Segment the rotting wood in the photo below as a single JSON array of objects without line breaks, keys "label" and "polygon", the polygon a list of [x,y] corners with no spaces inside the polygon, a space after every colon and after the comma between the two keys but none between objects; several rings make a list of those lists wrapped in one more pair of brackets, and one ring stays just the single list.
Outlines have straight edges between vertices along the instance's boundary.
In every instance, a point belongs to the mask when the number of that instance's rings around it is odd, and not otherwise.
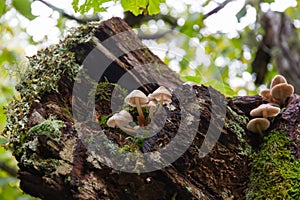
[{"label": "rotting wood", "polygon": [[[23,101],[31,102],[23,105],[29,105],[28,113],[22,110],[19,122],[23,122],[21,118],[25,112],[28,119],[23,129],[14,128],[13,114],[9,115],[9,125],[7,129],[16,130],[11,136],[12,149],[18,161],[19,170],[18,174],[21,181],[21,187],[25,192],[43,199],[203,199],[212,200],[233,197],[237,199],[244,199],[249,183],[250,168],[249,163],[249,155],[253,152],[258,150],[262,141],[257,134],[253,134],[246,130],[246,125],[250,117],[249,114],[251,110],[266,101],[259,96],[227,98],[212,88],[203,86],[193,86],[183,85],[177,74],[173,72],[148,49],[141,42],[130,28],[120,18],[113,18],[98,25],[92,25],[77,30],[60,46],[40,51],[36,57],[31,58],[31,65],[35,64],[37,68],[45,65],[49,67],[57,67],[57,60],[42,60],[48,53],[59,52],[58,48],[66,48],[75,59],[77,65],[86,64],[85,59],[96,46],[97,50],[93,57],[102,59],[100,64],[97,59],[89,61],[96,67],[88,70],[102,70],[100,65],[109,63],[109,67],[103,72],[103,76],[99,79],[106,89],[101,91],[96,102],[95,112],[82,119],[98,119],[111,113],[111,107],[115,102],[109,98],[118,81],[128,70],[132,70],[129,75],[136,84],[143,83],[150,83],[139,88],[147,93],[152,92],[159,85],[163,85],[173,90],[171,107],[164,107],[167,114],[167,122],[161,131],[154,136],[147,139],[139,150],[144,153],[155,151],[169,143],[176,135],[180,126],[187,133],[196,131],[196,135],[188,149],[175,161],[163,169],[145,173],[127,173],[115,170],[103,164],[97,152],[109,151],[107,147],[100,145],[95,152],[90,151],[84,140],[103,135],[120,146],[124,143],[124,138],[118,129],[98,129],[99,122],[89,120],[82,120],[74,125],[74,117],[72,111],[77,110],[78,116],[90,106],[80,96],[73,98],[72,93],[74,80],[67,76],[66,70],[61,72],[57,90],[41,91],[35,96],[24,97]],[[287,107],[274,121],[266,133],[273,129],[283,129],[296,144],[291,146],[293,155],[299,156],[299,96],[294,94]],[[43,132],[38,135],[29,134],[30,128],[42,123],[51,116],[55,116],[57,120],[64,121],[64,126],[60,129],[62,135],[49,137]],[[208,154],[204,157],[199,156],[199,151],[207,135],[207,130],[211,126],[213,130],[221,132],[218,142]],[[187,124],[180,124],[182,113],[186,113],[199,126],[195,129]],[[220,120],[211,117],[222,113],[222,102],[226,109],[226,117],[224,127]],[[221,101],[214,108],[216,113],[212,113],[212,98]],[[189,100],[191,92],[196,94],[195,102]],[[91,34],[88,38],[81,39],[82,34]],[[11,108],[20,109],[15,101]],[[132,89],[125,84],[121,84],[121,88]],[[23,84],[23,89],[30,83],[25,80]],[[200,117],[196,117],[195,111],[199,111]],[[92,140],[90,145],[98,145]],[[79,102],[72,108],[73,102]],[[80,90],[91,90],[87,87]],[[46,77],[39,77],[41,81]],[[108,156],[104,159],[113,159]]]}]

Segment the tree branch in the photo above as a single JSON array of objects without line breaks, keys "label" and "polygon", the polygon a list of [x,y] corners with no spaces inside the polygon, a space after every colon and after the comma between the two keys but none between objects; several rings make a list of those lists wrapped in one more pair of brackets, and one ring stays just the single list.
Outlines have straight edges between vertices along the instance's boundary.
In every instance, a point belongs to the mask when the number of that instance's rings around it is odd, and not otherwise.
[{"label": "tree branch", "polygon": [[176,25],[177,27],[177,18],[175,18],[169,15],[158,14],[156,15],[140,15],[136,16],[134,15],[130,12],[125,12],[124,15],[124,21],[129,25],[132,27],[137,26],[139,26],[144,22],[148,21],[152,19],[154,20],[158,20],[160,19],[168,23],[173,29]]},{"label": "tree branch", "polygon": [[14,168],[9,166],[4,162],[0,160],[0,169],[1,169],[6,172],[13,177],[17,177],[17,170]]},{"label": "tree branch", "polygon": [[93,17],[85,18],[80,18],[76,17],[73,15],[71,15],[67,13],[62,9],[55,6],[43,0],[34,0],[37,1],[42,2],[44,4],[53,10],[54,10],[60,13],[61,15],[62,16],[68,19],[77,21],[77,22],[81,24],[85,24],[89,22],[96,21],[100,20],[100,18],[96,15],[91,16]]},{"label": "tree branch", "polygon": [[212,10],[208,13],[203,16],[203,19],[205,19],[214,14],[215,14],[225,7],[228,3],[232,2],[234,0],[227,0],[225,1],[217,7]]}]

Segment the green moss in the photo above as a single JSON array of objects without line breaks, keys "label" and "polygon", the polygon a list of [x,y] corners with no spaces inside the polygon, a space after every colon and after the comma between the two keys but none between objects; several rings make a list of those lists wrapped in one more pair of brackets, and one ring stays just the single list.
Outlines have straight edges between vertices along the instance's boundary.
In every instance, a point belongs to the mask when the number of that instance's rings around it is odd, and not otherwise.
[{"label": "green moss", "polygon": [[[118,105],[123,105],[125,97],[127,96],[128,92],[128,91],[117,84],[108,82],[108,80],[106,80],[96,85],[96,89],[93,89],[89,94],[91,98],[95,98],[95,96],[97,100],[97,104],[98,104],[100,108],[104,108],[106,103],[114,103]],[[116,102],[111,102],[111,100],[115,101]],[[112,96],[113,94],[113,98]]]},{"label": "green moss", "polygon": [[227,108],[230,112],[230,113],[235,116],[232,118],[236,120],[230,120],[225,123],[225,129],[227,129],[231,131],[236,134],[238,140],[240,145],[238,147],[239,151],[238,154],[240,155],[244,155],[248,156],[252,153],[252,149],[251,147],[244,138],[245,138],[246,133],[244,128],[242,127],[246,127],[248,119],[248,118],[242,115],[240,115],[233,110],[228,106]]},{"label": "green moss", "polygon": [[237,122],[238,120],[238,123],[242,125],[246,125],[247,124],[249,120],[248,117],[246,117],[243,115],[237,113],[233,110],[232,109],[230,106],[227,106],[227,110],[229,110],[234,116],[234,120],[235,118]]},{"label": "green moss", "polygon": [[72,116],[72,114],[69,108],[65,107],[61,107],[60,109],[63,116]]},{"label": "green moss", "polygon": [[283,131],[271,131],[269,135],[265,137],[264,142],[259,152],[252,155],[252,169],[250,177],[250,186],[247,192],[246,196],[248,200],[255,199],[282,199],[289,200],[300,199],[300,161],[295,159],[288,148],[291,144],[290,140]]},{"label": "green moss", "polygon": [[128,136],[125,140],[126,140],[125,144],[119,149],[119,152],[127,151],[131,152],[135,152],[136,153],[140,151],[140,147],[141,149],[144,145],[144,143],[145,139],[143,138],[136,137],[132,136]]}]

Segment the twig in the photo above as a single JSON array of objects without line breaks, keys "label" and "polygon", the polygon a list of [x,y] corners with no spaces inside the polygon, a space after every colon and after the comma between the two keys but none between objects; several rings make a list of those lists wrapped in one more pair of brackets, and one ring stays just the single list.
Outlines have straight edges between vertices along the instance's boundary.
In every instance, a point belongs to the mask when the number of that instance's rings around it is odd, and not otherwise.
[{"label": "twig", "polygon": [[222,3],[217,7],[212,10],[208,13],[203,16],[203,19],[205,19],[210,16],[218,12],[222,9],[229,3],[235,0],[227,0]]},{"label": "twig", "polygon": [[134,15],[130,12],[125,12],[124,15],[124,21],[125,21],[132,27],[140,26],[143,23],[148,21],[152,19],[155,20],[159,20],[159,19],[163,20],[163,21],[168,23],[172,28],[172,29],[176,27],[177,25],[177,21],[178,19],[173,17],[169,15],[158,14],[156,15],[140,15],[136,16]]},{"label": "twig", "polygon": [[92,21],[97,21],[101,19],[96,15],[93,16],[88,18],[79,18],[74,16],[67,13],[62,9],[55,6],[43,0],[34,0],[37,1],[41,2],[53,10],[57,11],[58,12],[64,17],[68,19],[74,20],[81,24],[85,24]]},{"label": "twig", "polygon": [[5,162],[1,161],[0,162],[0,169],[1,169],[6,172],[13,177],[17,177],[17,170],[15,168],[8,166]]},{"label": "twig", "polygon": [[148,21],[152,19],[154,20],[158,20],[160,19],[167,23],[171,26],[170,29],[172,30],[167,30],[163,32],[158,33],[153,35],[153,34],[150,35],[144,34],[140,31],[139,30],[138,37],[141,39],[158,39],[163,37],[172,31],[177,25],[177,19],[173,17],[172,16],[159,14],[155,15],[143,15],[135,16],[130,12],[125,12],[125,16],[124,21],[126,21],[130,27],[137,27],[141,25],[143,23]]}]

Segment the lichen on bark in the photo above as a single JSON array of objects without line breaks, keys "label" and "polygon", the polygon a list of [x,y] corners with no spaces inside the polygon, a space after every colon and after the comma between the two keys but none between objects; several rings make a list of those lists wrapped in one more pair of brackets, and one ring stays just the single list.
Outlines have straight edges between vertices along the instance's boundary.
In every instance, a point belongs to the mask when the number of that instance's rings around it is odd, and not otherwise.
[{"label": "lichen on bark", "polygon": [[61,86],[59,83],[60,80],[65,78],[70,80],[71,83],[76,76],[81,67],[77,60],[78,59],[72,49],[76,46],[82,43],[86,43],[90,41],[99,24],[94,24],[89,24],[76,29],[71,30],[69,36],[58,44],[39,51],[36,55],[28,58],[30,66],[24,77],[16,87],[16,88],[21,97],[17,97],[7,106],[7,123],[6,128],[3,133],[10,140],[10,144],[15,149],[21,147],[24,141],[24,136],[31,127],[28,127],[28,122],[30,107],[34,104],[39,104],[43,95],[50,92],[58,93]]}]

